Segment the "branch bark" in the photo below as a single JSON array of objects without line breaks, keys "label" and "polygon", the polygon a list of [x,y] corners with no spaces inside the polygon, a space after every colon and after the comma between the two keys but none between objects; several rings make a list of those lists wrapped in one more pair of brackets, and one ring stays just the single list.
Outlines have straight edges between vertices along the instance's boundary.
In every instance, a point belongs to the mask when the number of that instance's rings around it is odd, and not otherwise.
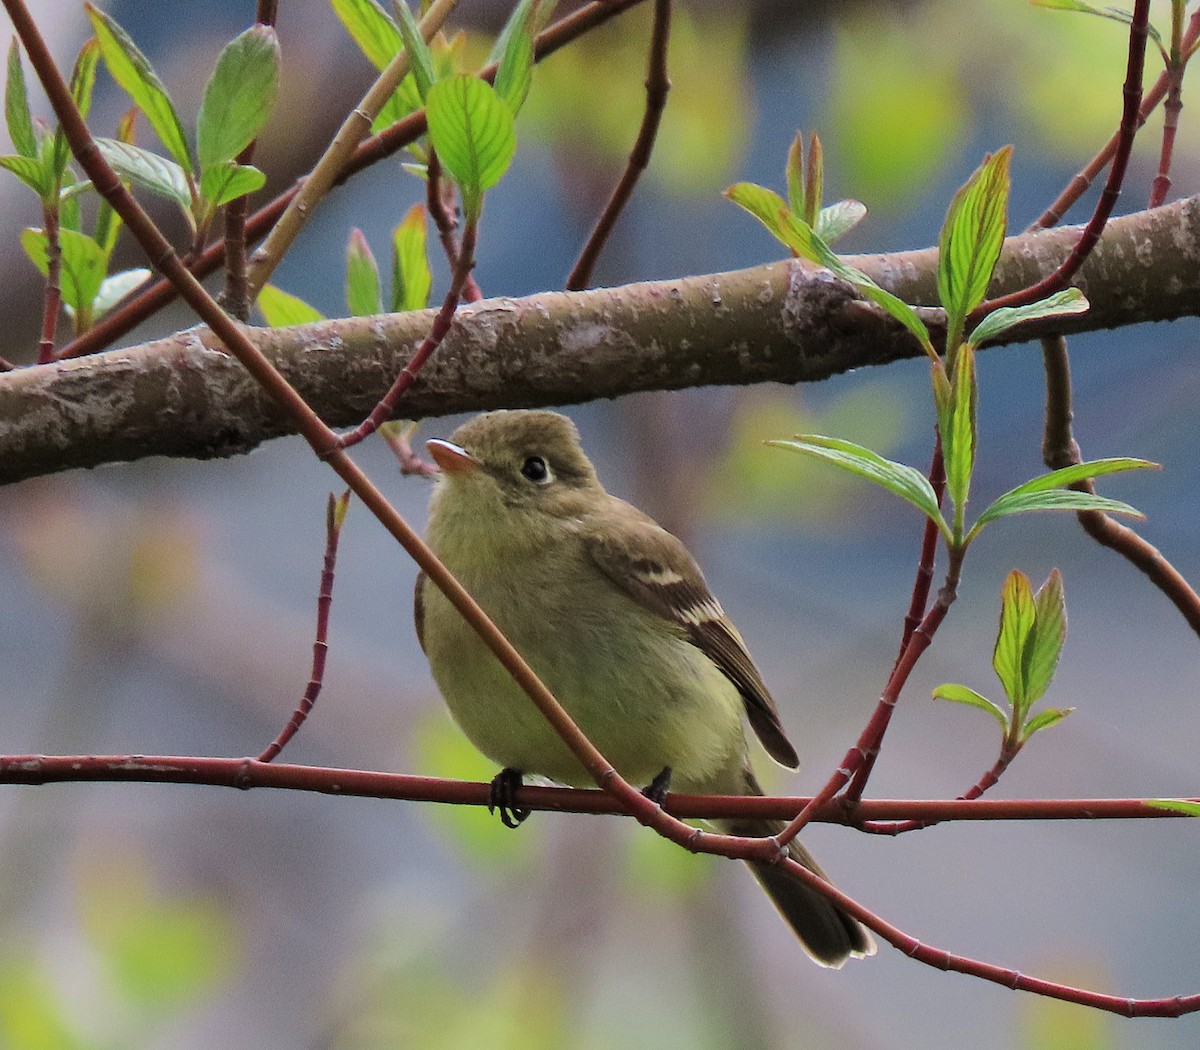
[{"label": "branch bark", "polygon": [[[723,384],[812,382],[852,369],[920,355],[920,350],[901,326],[859,300],[826,272],[786,260],[741,271],[572,293],[544,293],[522,299],[492,299],[462,307],[445,342],[398,405],[398,416],[417,418],[487,408],[572,403],[640,391]],[[197,327],[146,345],[0,374],[0,484],[58,471],[156,455],[208,459],[246,453],[264,441],[291,432],[285,416],[207,329]],[[1053,331],[1077,332],[1200,315],[1200,196],[1112,220],[1076,282],[1093,302],[1088,314],[1027,326],[1009,338],[1015,342]],[[251,337],[328,423],[352,426],[366,415],[430,329],[432,311],[335,320],[289,329],[247,329]],[[1078,239],[1079,227],[1062,227],[1009,238],[991,290],[1001,295],[1034,282],[1062,262]],[[850,259],[887,289],[914,304],[936,302],[936,248]]]}]

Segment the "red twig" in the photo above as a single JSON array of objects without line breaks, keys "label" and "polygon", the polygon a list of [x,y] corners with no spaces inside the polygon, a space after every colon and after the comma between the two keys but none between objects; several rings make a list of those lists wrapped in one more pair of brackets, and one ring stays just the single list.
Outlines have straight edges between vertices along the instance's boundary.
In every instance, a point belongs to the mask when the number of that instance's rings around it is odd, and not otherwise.
[{"label": "red twig", "polygon": [[1095,246],[1116,204],[1125,175],[1134,139],[1140,123],[1139,119],[1150,0],[1135,0],[1131,24],[1129,28],[1129,51],[1126,77],[1123,87],[1123,112],[1108,178],[1092,216],[1069,255],[1053,273],[1031,286],[981,305],[972,314],[967,327],[999,307],[1013,307],[1034,302],[1066,287]]},{"label": "red twig", "polygon": [[[0,755],[0,784],[40,785],[53,783],[126,782],[221,786],[242,789],[263,788],[454,805],[485,806],[489,803],[490,784],[378,771],[264,762],[248,757],[133,755],[25,755]],[[812,809],[812,822],[856,827],[864,821],[919,819],[943,823],[960,822],[1196,819],[1155,806],[1156,798],[1122,798],[933,800],[925,799],[864,799],[848,813],[839,800],[825,802]],[[667,813],[682,819],[792,818],[815,800],[799,796],[713,796],[669,793],[662,806]],[[522,808],[544,811],[628,816],[628,809],[603,790],[525,785],[517,791],[513,800]],[[1181,800],[1200,804],[1200,796]]]},{"label": "red twig", "polygon": [[568,291],[583,290],[590,285],[594,266],[619,217],[632,195],[641,175],[648,166],[671,85],[667,69],[671,8],[670,0],[655,0],[654,17],[651,40],[649,66],[646,81],[646,103],[641,125],[625,169],[567,279],[565,287]]},{"label": "red twig", "polygon": [[[427,210],[435,225],[452,273],[457,269],[462,248],[455,235],[457,222],[453,191],[453,185],[442,180],[440,163],[435,150],[431,148],[429,152],[426,186]],[[468,273],[462,291],[461,298],[469,303],[479,301],[484,297],[472,274]]]},{"label": "red twig", "polygon": [[334,577],[339,537],[350,494],[348,490],[339,499],[331,493],[328,498],[326,520],[326,543],[318,596],[316,625],[310,677],[303,695],[291,717],[278,736],[259,756],[258,761],[266,763],[274,759],[298,731],[314,706],[322,687],[328,648],[327,640],[329,615],[332,603]]},{"label": "red twig", "polygon": [[[905,617],[900,645],[893,671],[903,658],[914,633],[925,616],[934,573],[936,550],[940,533],[935,523],[927,518],[924,525],[920,555],[909,609]],[[878,741],[875,747],[864,759],[852,778],[843,798],[843,804],[854,804],[862,797],[878,756]],[[946,480],[940,433],[935,431],[935,445],[929,473],[929,478],[940,508]]]},{"label": "red twig", "polygon": [[46,364],[55,359],[54,347],[58,316],[61,304],[61,268],[62,256],[59,232],[59,219],[57,211],[51,207],[45,207],[43,211],[47,254],[47,273],[45,281],[42,327],[37,354],[37,364]]},{"label": "red twig", "polygon": [[477,228],[474,223],[468,223],[465,229],[450,286],[428,334],[412,358],[403,368],[389,389],[361,424],[338,437],[338,447],[342,449],[353,447],[376,431],[393,413],[400,399],[416,378],[421,369],[449,332],[467,280],[473,267]]},{"label": "red twig", "polygon": [[420,458],[413,449],[410,437],[418,424],[414,423],[402,425],[397,422],[381,425],[379,432],[396,458],[403,476],[420,476],[434,478],[440,474],[440,469]]},{"label": "red twig", "polygon": [[[996,761],[971,788],[957,797],[956,801],[965,802],[977,800],[988,790],[995,785],[1021,749],[1021,743],[1013,746],[1006,740]],[[909,819],[904,821],[865,821],[857,825],[858,829],[867,833],[894,836],[911,831],[920,830],[934,826],[939,821],[930,819]]]},{"label": "red twig", "polygon": [[1182,93],[1183,77],[1188,57],[1183,45],[1182,26],[1184,7],[1182,0],[1176,0],[1172,5],[1172,28],[1170,49],[1166,56],[1166,72],[1169,84],[1164,109],[1164,119],[1158,171],[1152,184],[1148,207],[1156,207],[1164,202],[1171,185],[1170,171],[1180,112],[1182,108]]},{"label": "red twig", "polygon": [[[220,302],[231,315],[243,321],[248,320],[250,304],[248,300],[246,242],[246,222],[249,211],[249,195],[244,195],[231,201],[223,208],[224,254],[226,281]],[[275,26],[278,12],[278,0],[257,0],[255,20],[257,25]],[[235,158],[238,165],[248,165],[252,163],[257,143],[253,141]]]},{"label": "red twig", "polygon": [[[1121,137],[1119,128],[1087,166],[1074,176],[1059,196],[1031,226],[1030,230],[1054,227],[1067,211],[1086,191],[1098,175],[1114,156]],[[1169,71],[1164,71],[1144,96],[1137,118],[1139,128],[1144,124],[1150,114],[1165,97],[1170,83]],[[1185,54],[1200,40],[1200,9],[1191,18],[1182,42],[1182,48]]]},{"label": "red twig", "polygon": [[[73,340],[60,351],[59,357],[68,358],[95,353],[124,335],[177,297],[178,293],[170,281],[164,279],[137,293],[128,303],[111,311],[86,334]],[[594,0],[544,30],[535,41],[535,60],[540,61],[582,35],[644,1],[640,0]],[[409,115],[389,128],[360,142],[345,170],[333,185],[340,185],[355,174],[392,155],[418,139],[427,129],[424,110]],[[284,212],[299,188],[293,186],[252,215],[245,223],[245,234],[248,244],[261,240]],[[203,278],[215,272],[224,259],[224,246],[219,242],[208,247],[189,269],[196,278]],[[480,72],[481,79],[494,80],[496,68],[494,63]]]}]

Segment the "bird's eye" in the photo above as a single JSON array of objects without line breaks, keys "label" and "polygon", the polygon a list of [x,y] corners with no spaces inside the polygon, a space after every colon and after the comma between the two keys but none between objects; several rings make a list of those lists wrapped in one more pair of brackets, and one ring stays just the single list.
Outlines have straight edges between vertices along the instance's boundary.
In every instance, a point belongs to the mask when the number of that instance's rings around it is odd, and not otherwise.
[{"label": "bird's eye", "polygon": [[531,456],[525,460],[520,470],[521,474],[527,479],[537,484],[545,484],[552,480],[552,475],[544,459],[537,456]]}]

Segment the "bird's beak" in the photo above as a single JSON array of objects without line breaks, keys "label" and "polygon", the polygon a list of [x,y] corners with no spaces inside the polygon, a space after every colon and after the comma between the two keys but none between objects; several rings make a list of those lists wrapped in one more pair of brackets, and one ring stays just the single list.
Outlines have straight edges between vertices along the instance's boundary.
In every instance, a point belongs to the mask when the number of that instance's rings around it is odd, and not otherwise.
[{"label": "bird's beak", "polygon": [[464,449],[450,442],[438,439],[434,439],[426,442],[427,449],[442,471],[450,475],[472,473],[482,469],[479,461]]}]

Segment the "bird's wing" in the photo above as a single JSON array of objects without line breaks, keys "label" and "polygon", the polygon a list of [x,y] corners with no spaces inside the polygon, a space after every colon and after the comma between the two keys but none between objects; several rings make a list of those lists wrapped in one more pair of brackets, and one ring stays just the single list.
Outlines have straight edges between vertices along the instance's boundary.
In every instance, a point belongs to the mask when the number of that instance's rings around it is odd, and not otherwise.
[{"label": "bird's wing", "polygon": [[424,597],[423,593],[427,578],[422,570],[417,576],[414,591],[414,606],[413,610],[415,631],[421,648],[425,652],[424,629]]},{"label": "bird's wing", "polygon": [[777,708],[740,635],[710,591],[699,568],[681,541],[644,515],[625,504],[620,515],[605,521],[605,528],[585,535],[585,549],[603,574],[639,605],[681,628],[688,640],[708,656],[741,693],[751,726],[771,757],[790,769],[798,766],[798,757],[781,724]]}]

